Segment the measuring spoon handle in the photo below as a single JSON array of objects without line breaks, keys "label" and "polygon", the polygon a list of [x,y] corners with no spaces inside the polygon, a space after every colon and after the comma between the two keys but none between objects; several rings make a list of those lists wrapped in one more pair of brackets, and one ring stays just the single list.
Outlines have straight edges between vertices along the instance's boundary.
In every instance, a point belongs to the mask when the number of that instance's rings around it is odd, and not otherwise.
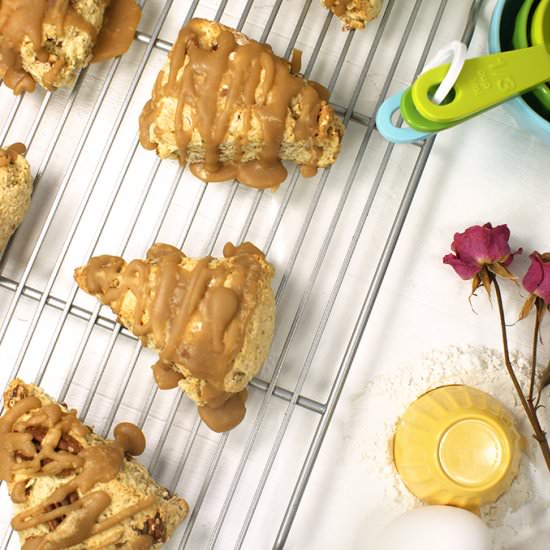
[{"label": "measuring spoon handle", "polygon": [[442,65],[419,76],[411,88],[412,98],[417,109],[421,116],[434,122],[446,124],[460,121],[524,93],[544,82],[550,80],[550,56],[544,46],[536,46],[529,48],[505,52],[467,60],[457,81],[447,101],[439,105],[435,104],[431,99],[433,92],[442,81],[450,65]]},{"label": "measuring spoon handle", "polygon": [[376,126],[381,135],[387,140],[397,144],[401,144],[412,143],[424,140],[435,134],[429,132],[419,132],[413,128],[409,128],[396,124],[394,120],[394,114],[400,110],[400,106],[405,90],[404,90],[386,99],[379,108],[376,115]]}]

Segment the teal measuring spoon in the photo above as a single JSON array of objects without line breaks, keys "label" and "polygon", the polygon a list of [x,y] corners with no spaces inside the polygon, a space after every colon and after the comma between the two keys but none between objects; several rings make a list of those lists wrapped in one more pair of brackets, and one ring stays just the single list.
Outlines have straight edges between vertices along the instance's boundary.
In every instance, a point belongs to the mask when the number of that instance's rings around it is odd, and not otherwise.
[{"label": "teal measuring spoon", "polygon": [[404,127],[394,120],[394,115],[400,111],[400,105],[402,97],[405,91],[401,91],[385,100],[376,113],[376,126],[380,134],[389,141],[394,143],[401,144],[412,143],[425,140],[434,134],[430,132],[421,132],[411,127]]}]

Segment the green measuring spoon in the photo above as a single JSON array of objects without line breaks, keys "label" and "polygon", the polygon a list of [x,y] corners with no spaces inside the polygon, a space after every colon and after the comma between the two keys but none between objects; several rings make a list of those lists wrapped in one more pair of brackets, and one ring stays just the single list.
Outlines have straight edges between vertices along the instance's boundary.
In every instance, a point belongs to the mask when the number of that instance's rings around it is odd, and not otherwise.
[{"label": "green measuring spoon", "polygon": [[546,45],[547,49],[550,49],[550,0],[541,0],[539,6],[536,8],[531,27],[531,39],[534,45]]},{"label": "green measuring spoon", "polygon": [[[550,52],[550,0],[541,0],[534,13],[531,26],[531,41],[533,45],[545,45],[547,50]],[[548,82],[533,90],[534,94],[549,113],[550,111],[550,87]]]},{"label": "green measuring spoon", "polygon": [[449,66],[438,67],[421,75],[412,86],[412,98],[416,108],[422,117],[435,122],[447,124],[460,121],[526,92],[545,82],[550,80],[550,55],[546,48],[550,49],[550,0],[542,0],[536,11],[532,26],[534,35],[541,45],[525,49],[499,53],[484,57],[467,60],[454,87],[455,97],[445,105],[437,105],[430,100],[433,91],[443,79]]},{"label": "green measuring spoon", "polygon": [[443,124],[431,121],[421,116],[416,108],[412,97],[411,88],[407,88],[403,93],[400,104],[400,111],[404,121],[412,128],[419,131],[434,133],[448,128],[451,125]]},{"label": "green measuring spoon", "polygon": [[[543,45],[544,43],[540,34],[534,39],[533,34],[539,33],[543,26],[543,22],[534,19],[534,15],[541,9],[538,13],[544,13],[544,6],[542,2],[537,6],[536,0],[525,0],[520,9],[516,18],[512,42],[515,49],[527,48],[533,45]],[[546,84],[541,84],[531,92],[536,98],[541,107],[546,113],[550,113],[550,87]]]},{"label": "green measuring spoon", "polygon": [[467,60],[454,87],[454,98],[446,104],[436,105],[431,99],[433,92],[443,79],[448,69],[448,65],[440,66],[421,75],[411,87],[412,97],[416,108],[421,116],[432,121],[445,124],[457,122],[504,102],[516,96],[521,95],[543,82],[550,80],[550,56],[544,46],[536,46],[526,49],[499,53],[488,56]]},{"label": "green measuring spoon", "polygon": [[444,124],[435,122],[427,119],[421,116],[416,107],[412,98],[411,88],[407,88],[403,93],[400,104],[400,111],[404,121],[412,128],[419,131],[434,133],[447,129],[456,125],[463,121],[462,120],[455,123]]},{"label": "green measuring spoon", "polygon": [[533,8],[538,0],[524,0],[514,22],[514,29],[512,42],[514,49],[519,49],[531,47],[530,35],[529,37],[531,19]]}]

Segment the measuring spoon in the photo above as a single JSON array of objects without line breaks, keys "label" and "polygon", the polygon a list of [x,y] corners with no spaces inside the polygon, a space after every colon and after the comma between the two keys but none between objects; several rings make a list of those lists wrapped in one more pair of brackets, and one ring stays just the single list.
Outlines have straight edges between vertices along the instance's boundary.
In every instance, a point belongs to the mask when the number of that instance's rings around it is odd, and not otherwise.
[{"label": "measuring spoon", "polygon": [[400,111],[400,105],[404,94],[406,90],[402,91],[386,99],[376,113],[376,126],[381,135],[389,141],[399,144],[412,143],[425,140],[434,134],[431,132],[421,132],[412,127],[405,127],[393,122],[394,114]]},{"label": "measuring spoon", "polygon": [[411,88],[407,88],[401,96],[400,107],[401,114],[405,122],[411,127],[422,132],[439,132],[455,125],[462,121],[454,123],[439,123],[425,118],[417,110],[413,100]]},{"label": "measuring spoon", "polygon": [[[515,49],[527,48],[533,45],[541,45],[533,42],[531,36],[531,32],[533,28],[532,23],[535,12],[535,8],[540,7],[540,3],[537,7],[538,0],[525,0],[522,5],[517,15],[514,26],[514,30],[512,38],[512,44]],[[550,87],[546,84],[541,84],[530,93],[534,96],[533,101],[537,102],[545,113],[550,113]]]},{"label": "measuring spoon", "polygon": [[[550,0],[542,0],[536,8],[532,19],[530,36],[532,45],[546,45],[547,50],[550,52]],[[550,85],[547,83],[539,86],[533,90],[533,93],[545,109],[550,113]]]},{"label": "measuring spoon", "polygon": [[538,85],[550,79],[550,56],[545,46],[536,46],[526,49],[503,52],[466,61],[462,71],[453,89],[455,97],[449,103],[438,105],[432,102],[431,98],[433,91],[443,79],[449,66],[440,66],[420,76],[412,86],[412,97],[416,108],[422,117],[435,122],[447,124],[461,121],[526,92]]},{"label": "measuring spoon", "polygon": [[521,49],[530,47],[532,45],[530,39],[530,26],[534,9],[538,1],[539,0],[524,0],[517,14],[514,24],[514,28],[512,41],[514,49]]},{"label": "measuring spoon", "polygon": [[[376,116],[376,124],[379,131],[387,140],[396,143],[411,143],[427,139],[436,132],[443,130],[454,125],[442,125],[423,118],[417,111],[412,100],[409,87],[385,100],[378,110]],[[460,74],[466,58],[467,48],[465,44],[455,40],[437,52],[433,58],[426,64],[424,72],[439,65],[449,59],[451,60],[450,68],[442,82],[434,94],[433,101],[440,103],[445,101]],[[403,126],[394,116],[398,111],[409,127]]]},{"label": "measuring spoon", "polygon": [[454,87],[455,95],[454,99],[445,105],[437,105],[431,100],[432,90],[443,77],[446,67],[440,67],[421,75],[413,85],[412,94],[416,108],[423,117],[436,122],[448,123],[469,117],[518,95],[521,95],[550,79],[550,0],[542,0],[536,10],[532,25],[532,34],[538,45],[530,48],[495,54],[466,61],[461,74]]},{"label": "measuring spoon", "polygon": [[523,93],[550,79],[550,4],[550,0],[542,0],[536,10],[532,25],[532,35],[538,45],[525,49],[499,53],[466,61],[460,76],[454,87],[455,98],[444,105],[436,105],[431,99],[433,89],[442,79],[448,67],[439,67],[421,75],[412,86],[412,96],[416,109],[424,118],[441,123],[451,123],[467,118]]}]

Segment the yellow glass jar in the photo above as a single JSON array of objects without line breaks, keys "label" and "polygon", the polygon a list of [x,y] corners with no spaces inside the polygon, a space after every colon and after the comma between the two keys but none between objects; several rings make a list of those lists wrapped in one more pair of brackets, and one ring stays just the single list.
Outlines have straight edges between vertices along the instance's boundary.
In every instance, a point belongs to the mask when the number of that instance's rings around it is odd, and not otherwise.
[{"label": "yellow glass jar", "polygon": [[393,454],[396,467],[405,484],[414,495],[428,504],[440,504],[457,506],[476,511],[480,506],[494,501],[506,491],[517,474],[525,442],[515,427],[511,416],[497,399],[477,389],[461,385],[450,385],[437,388],[424,394],[412,403],[398,422],[393,441]]}]

